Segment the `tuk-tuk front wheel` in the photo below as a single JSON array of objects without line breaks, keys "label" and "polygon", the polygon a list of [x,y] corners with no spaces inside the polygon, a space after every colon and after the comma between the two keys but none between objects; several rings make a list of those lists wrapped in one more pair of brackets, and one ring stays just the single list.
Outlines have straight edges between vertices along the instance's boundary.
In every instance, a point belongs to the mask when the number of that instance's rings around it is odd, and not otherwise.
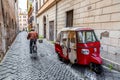
[{"label": "tuk-tuk front wheel", "polygon": [[89,66],[91,70],[92,70],[97,74],[101,74],[103,71],[103,67],[99,64],[90,63],[90,65]]}]

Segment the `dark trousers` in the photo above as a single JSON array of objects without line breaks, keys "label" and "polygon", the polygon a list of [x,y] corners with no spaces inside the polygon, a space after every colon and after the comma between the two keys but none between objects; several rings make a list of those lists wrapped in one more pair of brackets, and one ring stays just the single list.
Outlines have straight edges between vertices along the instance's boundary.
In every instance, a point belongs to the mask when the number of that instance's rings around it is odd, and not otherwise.
[{"label": "dark trousers", "polygon": [[36,44],[37,39],[31,39],[30,42],[30,53],[32,53],[32,51],[33,45],[37,45]]}]

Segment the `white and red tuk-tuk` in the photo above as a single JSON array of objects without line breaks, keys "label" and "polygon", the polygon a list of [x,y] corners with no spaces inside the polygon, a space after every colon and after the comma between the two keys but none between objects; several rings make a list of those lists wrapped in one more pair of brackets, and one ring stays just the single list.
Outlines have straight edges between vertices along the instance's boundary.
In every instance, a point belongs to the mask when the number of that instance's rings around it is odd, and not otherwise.
[{"label": "white and red tuk-tuk", "polygon": [[97,38],[93,29],[89,28],[77,27],[79,28],[65,28],[61,30],[58,34],[57,41],[56,39],[55,46],[55,50],[57,53],[59,57],[60,58],[61,58],[65,60],[69,60],[70,62],[74,64],[75,63],[82,65],[89,65],[91,69],[93,69],[96,73],[100,73],[102,72],[102,68],[101,63],[102,65],[102,60],[100,56],[100,42]]}]

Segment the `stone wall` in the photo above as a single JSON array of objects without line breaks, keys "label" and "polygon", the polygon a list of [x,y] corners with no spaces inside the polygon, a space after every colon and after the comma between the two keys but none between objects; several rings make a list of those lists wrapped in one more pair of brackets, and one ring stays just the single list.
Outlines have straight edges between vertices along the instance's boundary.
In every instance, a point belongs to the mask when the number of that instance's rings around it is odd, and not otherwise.
[{"label": "stone wall", "polygon": [[8,0],[0,0],[0,43],[1,41],[0,46],[0,57],[1,55],[5,55],[5,54],[9,47],[12,43],[12,42],[14,39],[16,35],[16,31],[17,27],[16,25],[17,25],[16,23],[15,6],[14,4],[16,3],[14,2],[15,0],[10,1]]}]

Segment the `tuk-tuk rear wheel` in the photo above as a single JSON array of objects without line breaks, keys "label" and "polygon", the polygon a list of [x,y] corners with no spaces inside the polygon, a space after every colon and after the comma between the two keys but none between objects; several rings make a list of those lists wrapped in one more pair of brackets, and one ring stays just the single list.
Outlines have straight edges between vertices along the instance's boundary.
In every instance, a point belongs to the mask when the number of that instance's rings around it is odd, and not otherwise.
[{"label": "tuk-tuk rear wheel", "polygon": [[89,66],[91,70],[92,70],[97,74],[101,74],[103,71],[103,67],[99,64],[90,63],[90,66]]},{"label": "tuk-tuk rear wheel", "polygon": [[61,62],[62,58],[59,54],[58,52],[58,58]]},{"label": "tuk-tuk rear wheel", "polygon": [[63,58],[58,54],[58,59],[63,62],[68,63],[70,63],[70,60],[67,60]]}]

